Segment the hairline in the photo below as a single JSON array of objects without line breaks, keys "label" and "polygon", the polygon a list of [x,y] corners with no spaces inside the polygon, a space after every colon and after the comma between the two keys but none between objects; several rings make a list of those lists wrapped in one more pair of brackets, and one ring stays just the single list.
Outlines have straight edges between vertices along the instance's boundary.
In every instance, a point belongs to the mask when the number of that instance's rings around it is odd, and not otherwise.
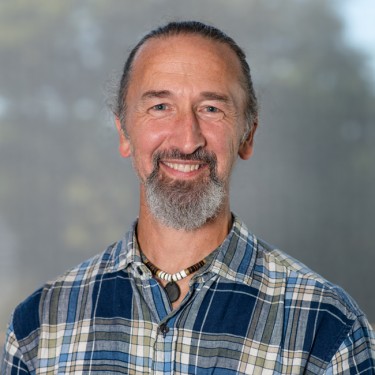
[{"label": "hairline", "polygon": [[247,63],[245,54],[243,51],[233,39],[218,29],[213,27],[216,34],[206,34],[201,30],[197,30],[186,28],[179,29],[173,28],[166,30],[166,26],[154,30],[145,35],[133,48],[127,58],[120,84],[116,107],[114,111],[116,116],[119,118],[122,128],[126,136],[125,120],[126,116],[127,108],[126,98],[128,93],[135,61],[142,49],[149,41],[156,40],[165,40],[172,37],[185,36],[196,36],[212,42],[217,42],[226,46],[231,50],[238,62],[240,67],[239,82],[244,92],[245,98],[245,117],[246,127],[243,140],[247,138],[252,129],[258,113],[257,102],[250,73],[250,69]]}]

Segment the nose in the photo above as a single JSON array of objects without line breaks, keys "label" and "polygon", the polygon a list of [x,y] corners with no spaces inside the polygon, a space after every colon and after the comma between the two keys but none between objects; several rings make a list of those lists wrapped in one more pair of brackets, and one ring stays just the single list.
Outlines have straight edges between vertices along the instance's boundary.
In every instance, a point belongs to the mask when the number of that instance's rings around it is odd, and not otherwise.
[{"label": "nose", "polygon": [[202,133],[200,124],[198,119],[196,115],[193,110],[188,110],[190,111],[185,111],[178,116],[174,125],[174,130],[170,140],[170,146],[179,150],[185,154],[190,154],[197,150],[197,149],[206,145],[206,141],[204,136]]}]

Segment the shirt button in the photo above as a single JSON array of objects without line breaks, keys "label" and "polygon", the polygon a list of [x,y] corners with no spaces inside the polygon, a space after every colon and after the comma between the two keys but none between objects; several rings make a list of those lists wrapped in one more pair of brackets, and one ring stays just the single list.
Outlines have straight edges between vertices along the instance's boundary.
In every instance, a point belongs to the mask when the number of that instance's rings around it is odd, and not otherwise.
[{"label": "shirt button", "polygon": [[138,269],[137,270],[140,276],[144,275],[143,274],[143,272],[140,266],[136,268]]},{"label": "shirt button", "polygon": [[169,332],[169,326],[168,328],[167,324],[164,323],[160,325],[159,328],[159,332],[162,333],[163,337],[165,338],[167,333]]}]

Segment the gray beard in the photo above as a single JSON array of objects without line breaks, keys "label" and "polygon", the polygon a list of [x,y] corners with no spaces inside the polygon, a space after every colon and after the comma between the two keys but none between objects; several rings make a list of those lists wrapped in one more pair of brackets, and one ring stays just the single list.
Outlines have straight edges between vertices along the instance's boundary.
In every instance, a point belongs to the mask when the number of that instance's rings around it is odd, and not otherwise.
[{"label": "gray beard", "polygon": [[[163,225],[179,230],[192,231],[201,227],[206,223],[217,216],[224,203],[226,195],[225,182],[220,180],[217,176],[216,169],[216,159],[215,155],[199,148],[195,153],[188,155],[182,154],[177,150],[159,153],[154,156],[154,167],[153,171],[144,183],[147,203],[150,210],[154,217],[160,221]],[[174,180],[159,174],[159,162],[162,157],[169,157],[173,159],[188,160],[198,160],[208,163],[210,171],[209,175],[199,180],[189,181]]]}]

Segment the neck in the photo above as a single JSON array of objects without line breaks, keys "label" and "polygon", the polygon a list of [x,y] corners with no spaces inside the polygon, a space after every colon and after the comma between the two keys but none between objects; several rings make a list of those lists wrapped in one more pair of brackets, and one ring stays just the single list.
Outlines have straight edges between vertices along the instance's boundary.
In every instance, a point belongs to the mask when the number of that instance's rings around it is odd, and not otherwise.
[{"label": "neck", "polygon": [[165,272],[172,274],[180,271],[202,260],[218,247],[224,240],[231,228],[232,220],[229,204],[226,204],[217,217],[196,230],[190,231],[178,230],[165,226],[155,219],[148,209],[147,205],[141,203],[140,212],[137,228],[137,237],[141,250],[152,263]]}]

